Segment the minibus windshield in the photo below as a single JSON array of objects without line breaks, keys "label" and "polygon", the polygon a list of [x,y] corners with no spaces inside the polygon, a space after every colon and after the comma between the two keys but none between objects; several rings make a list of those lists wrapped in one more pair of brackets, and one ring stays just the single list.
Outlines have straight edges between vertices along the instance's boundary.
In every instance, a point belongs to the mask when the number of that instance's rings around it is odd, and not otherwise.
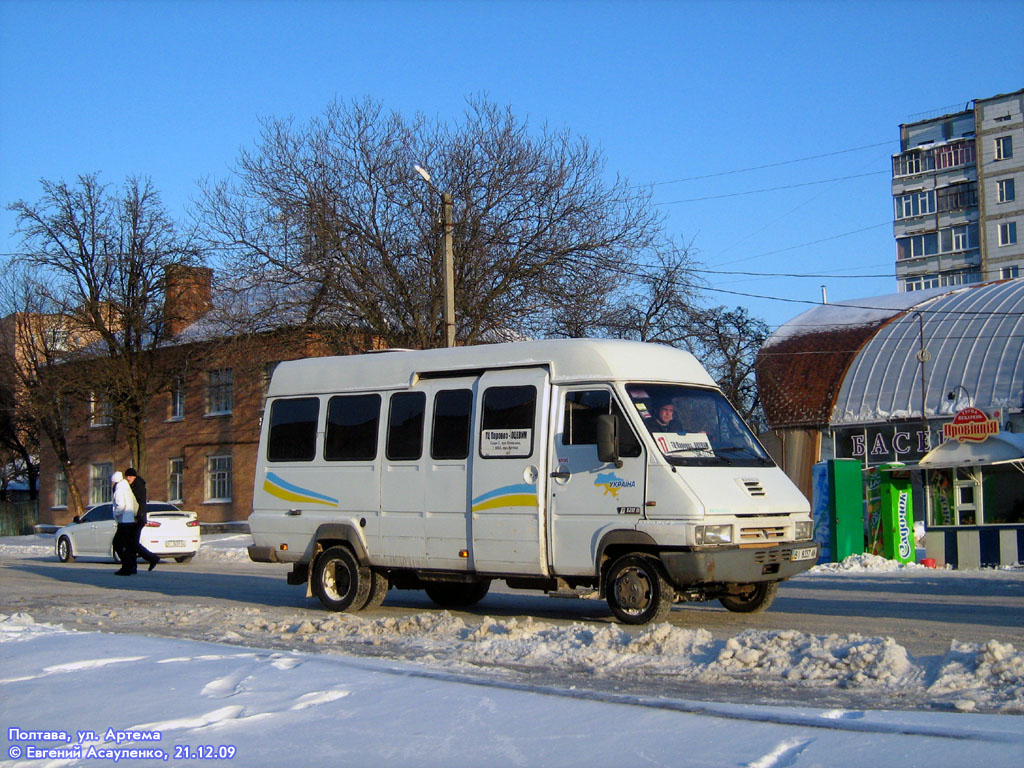
[{"label": "minibus windshield", "polygon": [[719,465],[766,466],[774,464],[765,451],[724,396],[715,390],[677,385],[633,383],[626,386],[627,392],[640,417],[658,447],[670,463],[682,465]]}]

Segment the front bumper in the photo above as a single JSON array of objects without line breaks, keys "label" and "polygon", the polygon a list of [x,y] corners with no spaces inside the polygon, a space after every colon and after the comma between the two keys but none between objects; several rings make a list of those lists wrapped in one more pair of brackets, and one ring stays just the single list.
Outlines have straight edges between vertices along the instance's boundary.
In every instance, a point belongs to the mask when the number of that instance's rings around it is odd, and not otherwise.
[{"label": "front bumper", "polygon": [[660,557],[670,579],[678,589],[700,584],[743,584],[787,579],[809,569],[816,564],[820,551],[820,545],[812,540],[768,547],[746,548],[735,546],[697,547],[685,550],[661,552]]}]

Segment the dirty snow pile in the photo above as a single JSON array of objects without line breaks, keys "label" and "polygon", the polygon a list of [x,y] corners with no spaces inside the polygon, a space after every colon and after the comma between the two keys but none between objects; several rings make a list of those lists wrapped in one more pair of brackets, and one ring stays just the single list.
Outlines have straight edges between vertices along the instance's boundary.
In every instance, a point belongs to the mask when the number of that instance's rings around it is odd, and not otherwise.
[{"label": "dirty snow pile", "polygon": [[599,628],[585,624],[554,625],[528,617],[497,620],[487,617],[476,627],[447,612],[371,619],[343,613],[295,623],[261,620],[256,609],[246,609],[251,616],[219,640],[227,642],[250,642],[265,633],[316,646],[339,643],[388,644],[410,658],[446,669],[464,671],[503,667],[586,673],[599,680],[641,676],[679,679],[709,684],[746,683],[780,687],[844,688],[865,692],[876,691],[920,705],[929,704],[970,711],[977,708],[1006,712],[1024,712],[1024,652],[995,640],[982,644],[956,643],[938,663],[914,660],[893,638],[833,635],[819,636],[791,630],[773,631],[748,630],[726,640],[716,640],[707,630],[678,628],[665,623],[632,634],[615,624]]}]

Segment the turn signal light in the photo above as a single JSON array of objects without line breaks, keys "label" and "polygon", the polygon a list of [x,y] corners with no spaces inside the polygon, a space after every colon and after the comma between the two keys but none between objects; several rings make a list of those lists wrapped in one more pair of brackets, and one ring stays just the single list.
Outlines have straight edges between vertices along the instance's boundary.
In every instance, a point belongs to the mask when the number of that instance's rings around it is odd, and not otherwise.
[{"label": "turn signal light", "polygon": [[464,549],[459,551],[459,557],[465,559],[469,558],[468,557],[468,550]]}]

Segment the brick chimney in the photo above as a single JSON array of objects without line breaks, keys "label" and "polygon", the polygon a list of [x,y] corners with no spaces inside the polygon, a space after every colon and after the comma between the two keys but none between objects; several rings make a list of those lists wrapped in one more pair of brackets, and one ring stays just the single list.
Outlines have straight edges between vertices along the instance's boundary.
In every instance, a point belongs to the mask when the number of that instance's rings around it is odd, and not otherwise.
[{"label": "brick chimney", "polygon": [[165,267],[164,321],[167,335],[176,336],[212,309],[212,283],[213,269],[175,264]]}]

